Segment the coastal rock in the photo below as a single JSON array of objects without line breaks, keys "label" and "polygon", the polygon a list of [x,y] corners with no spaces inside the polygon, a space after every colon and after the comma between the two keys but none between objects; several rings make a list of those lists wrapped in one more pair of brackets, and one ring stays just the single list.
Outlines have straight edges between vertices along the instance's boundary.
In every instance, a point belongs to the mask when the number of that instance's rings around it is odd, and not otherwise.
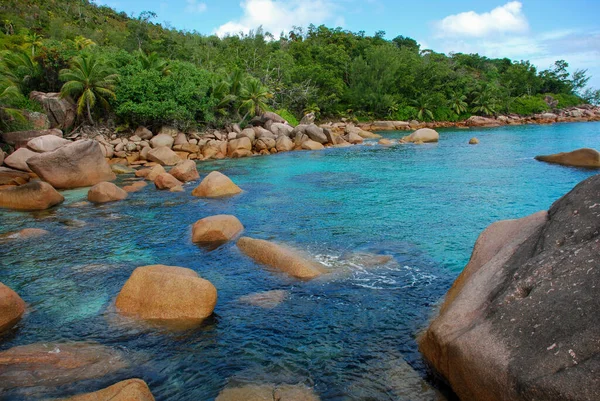
[{"label": "coastal rock", "polygon": [[134,133],[134,137],[135,136],[139,137],[142,140],[150,140],[153,136],[152,132],[148,129],[146,127],[140,126],[139,126]]},{"label": "coastal rock", "polygon": [[89,379],[99,378],[115,372],[128,366],[126,359],[120,351],[96,343],[86,342],[69,342],[63,343],[45,342],[13,347],[0,353],[0,382],[4,389],[45,386],[54,387]]},{"label": "coastal rock", "polygon": [[30,93],[30,99],[34,100],[40,103],[44,109],[48,117],[51,128],[69,129],[73,126],[77,116],[75,103],[70,97],[62,97],[60,93],[46,93],[34,91]]},{"label": "coastal rock", "polygon": [[163,146],[158,146],[149,151],[146,156],[147,160],[155,162],[163,166],[173,166],[180,162],[181,158],[173,151],[169,147]]},{"label": "coastal rock", "polygon": [[309,140],[302,142],[301,148],[307,150],[319,150],[324,149],[324,146],[320,143],[309,139]]},{"label": "coastal rock", "polygon": [[41,153],[53,151],[60,147],[72,143],[68,140],[55,135],[44,135],[39,137],[34,138],[28,141],[27,147],[33,151]]},{"label": "coastal rock", "polygon": [[594,149],[587,148],[584,148],[573,151],[549,155],[540,155],[535,157],[536,160],[540,161],[568,166],[592,168],[600,168],[600,152]]},{"label": "coastal rock", "polygon": [[293,129],[293,127],[289,125],[280,123],[273,123],[272,125],[271,123],[270,131],[277,137],[278,137],[282,135],[288,136],[292,135]]},{"label": "coastal rock", "polygon": [[34,138],[47,135],[52,135],[61,137],[64,135],[60,129],[50,129],[48,130],[36,130],[24,131],[6,132],[0,133],[0,140],[8,144],[18,147],[22,147],[26,146],[29,141]]},{"label": "coastal rock", "polygon": [[239,302],[244,303],[251,305],[260,307],[266,309],[272,309],[276,307],[282,303],[288,295],[288,291],[282,290],[270,290],[272,291],[267,291],[250,294],[243,296],[239,298]]},{"label": "coastal rock", "polygon": [[35,238],[49,234],[47,230],[35,228],[26,228],[16,232],[12,232],[4,234],[0,234],[0,240],[11,239],[9,240],[17,239],[22,240],[26,239]]},{"label": "coastal rock", "polygon": [[234,215],[214,215],[199,220],[192,226],[192,242],[197,243],[211,243],[215,242],[220,243],[224,243],[234,238],[242,232],[244,228],[241,222]]},{"label": "coastal rock", "polygon": [[212,314],[217,301],[217,290],[210,282],[199,277],[195,271],[182,267],[159,265],[151,265],[136,268],[121,290],[116,300],[116,306],[119,312],[149,321],[176,326],[194,326]]},{"label": "coastal rock", "polygon": [[493,118],[478,116],[471,116],[465,121],[465,125],[467,126],[476,127],[497,127],[502,125],[502,122],[497,120]]},{"label": "coastal rock", "polygon": [[479,144],[479,140],[476,138],[474,137],[470,139],[469,142],[470,145],[474,145]]},{"label": "coastal rock", "polygon": [[439,133],[433,129],[427,128],[422,128],[417,130],[411,134],[402,138],[403,141],[413,143],[422,142],[420,143],[439,142]]},{"label": "coastal rock", "polygon": [[359,136],[364,139],[377,139],[382,138],[382,136],[378,134],[372,133],[368,131],[366,131],[358,127],[348,125],[345,129],[345,133],[348,134],[354,134]]},{"label": "coastal rock", "polygon": [[249,238],[251,237],[243,237],[238,240],[237,245],[242,252],[253,259],[257,262],[284,272],[293,277],[301,279],[312,279],[321,275],[326,272],[325,267],[318,262],[302,255],[298,252],[290,248],[264,240]]},{"label": "coastal rock", "polygon": [[371,131],[382,131],[395,130],[396,128],[394,122],[390,121],[374,121],[371,125]]},{"label": "coastal rock", "polygon": [[293,150],[294,146],[294,144],[291,139],[287,136],[282,135],[277,138],[276,142],[276,146],[275,146],[278,152],[284,152]]},{"label": "coastal rock", "polygon": [[174,143],[174,139],[171,135],[164,133],[160,133],[149,140],[152,148],[165,147],[171,149]]},{"label": "coastal rock", "polygon": [[136,192],[148,185],[145,181],[138,181],[123,187],[123,190],[129,193]]},{"label": "coastal rock", "polygon": [[50,123],[48,116],[44,113],[22,110],[21,112],[23,116],[27,121],[28,123],[33,129],[38,130],[49,129],[51,128]]},{"label": "coastal rock", "polygon": [[270,120],[275,123],[283,123],[287,124],[287,121],[276,113],[267,111],[268,112],[264,112],[261,116],[261,119],[266,122],[268,120]]},{"label": "coastal rock", "polygon": [[311,112],[303,116],[299,124],[302,125],[309,125],[314,123],[315,121],[315,114]]},{"label": "coastal rock", "polygon": [[363,137],[362,137],[355,132],[350,132],[343,136],[343,138],[344,140],[351,144],[359,144],[363,142],[365,142],[364,141]]},{"label": "coastal rock", "polygon": [[249,138],[251,142],[254,142],[256,138],[256,134],[253,128],[246,128],[236,137],[240,138],[245,137]]},{"label": "coastal rock", "polygon": [[197,170],[197,167],[195,162],[191,160],[185,160],[178,163],[171,169],[169,173],[178,180],[182,182],[186,182],[193,181],[199,179],[199,174]]},{"label": "coastal rock", "polygon": [[32,171],[27,164],[27,160],[34,156],[39,154],[28,149],[23,147],[18,149],[7,157],[5,158],[4,163],[8,166],[18,170],[25,171]]},{"label": "coastal rock", "polygon": [[0,186],[5,185],[22,185],[26,183],[30,180],[30,175],[26,172],[5,167],[0,167]]},{"label": "coastal rock", "polygon": [[141,170],[135,173],[137,177],[139,173],[144,175],[139,176],[143,176],[146,180],[154,182],[155,179],[160,175],[164,173],[166,173],[166,171],[163,166],[159,165],[157,165],[147,169]]},{"label": "coastal rock", "polygon": [[420,349],[426,359],[444,376],[460,399],[489,401],[551,399],[572,401],[600,399],[600,377],[597,373],[600,323],[596,317],[600,306],[597,290],[600,274],[597,258],[599,253],[600,211],[596,206],[600,195],[600,175],[595,175],[577,185],[573,190],[553,204],[547,214],[543,212],[519,220],[496,223],[485,230],[477,241],[470,262],[451,288],[438,316],[420,339]]},{"label": "coastal rock", "polygon": [[157,176],[154,182],[157,189],[162,190],[169,189],[169,190],[182,185],[183,183],[170,174],[165,172]]},{"label": "coastal rock", "polygon": [[293,385],[283,384],[279,385],[269,384],[245,384],[247,385],[227,387],[220,392],[215,401],[319,401],[320,399],[310,388],[301,384]]},{"label": "coastal rock", "polygon": [[241,193],[242,191],[235,183],[225,175],[217,171],[213,171],[206,176],[196,188],[192,191],[192,195],[198,197],[206,197],[210,198],[232,196]]},{"label": "coastal rock", "polygon": [[7,286],[0,282],[0,333],[1,333],[11,328],[18,323],[25,311],[26,306],[25,302],[21,299],[17,293]]},{"label": "coastal rock", "polygon": [[275,138],[275,135],[270,131],[264,128],[259,126],[260,127],[256,127],[252,128],[254,129],[256,139],[267,138]]},{"label": "coastal rock", "polygon": [[91,393],[86,393],[63,399],[60,401],[155,401],[155,400],[146,383],[140,379],[129,379],[117,383],[101,390]]},{"label": "coastal rock", "polygon": [[0,190],[0,208],[5,208],[17,210],[44,210],[56,205],[64,201],[64,197],[59,193],[49,184],[45,182],[35,181],[19,186]]},{"label": "coastal rock", "polygon": [[385,138],[378,140],[378,144],[385,146],[389,146],[392,145],[392,141],[386,138]]},{"label": "coastal rock", "polygon": [[127,198],[128,193],[114,184],[109,182],[102,182],[93,186],[88,192],[88,201],[95,203],[103,203],[117,201],[122,200]]},{"label": "coastal rock", "polygon": [[227,151],[230,156],[237,150],[244,150],[251,151],[252,149],[252,144],[251,140],[247,137],[240,137],[242,138],[232,140],[228,142],[228,147]]},{"label": "coastal rock", "polygon": [[112,171],[116,174],[118,175],[127,174],[133,174],[137,171],[136,170],[130,167],[120,164],[111,164],[110,166]]},{"label": "coastal rock", "polygon": [[111,181],[117,178],[104,158],[101,151],[99,143],[93,140],[81,140],[61,147],[51,152],[39,154],[28,159],[27,164],[40,178],[49,183],[54,187],[60,189],[66,189],[91,186],[104,181]]},{"label": "coastal rock", "polygon": [[268,138],[264,137],[265,138],[258,139],[255,144],[255,149],[258,151],[265,150],[269,150],[275,147],[276,145],[276,140],[272,138]]},{"label": "coastal rock", "polygon": [[174,145],[182,145],[187,144],[189,143],[186,135],[185,134],[180,132],[180,133],[177,134],[174,140]]},{"label": "coastal rock", "polygon": [[314,124],[309,124],[304,131],[304,132],[310,139],[321,144],[324,144],[328,142],[327,136],[325,134],[323,129]]}]

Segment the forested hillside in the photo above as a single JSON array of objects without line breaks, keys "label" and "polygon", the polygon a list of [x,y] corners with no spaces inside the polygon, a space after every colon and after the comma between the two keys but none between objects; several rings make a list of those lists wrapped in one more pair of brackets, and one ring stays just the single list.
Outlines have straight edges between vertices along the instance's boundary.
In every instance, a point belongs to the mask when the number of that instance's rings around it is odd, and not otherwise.
[{"label": "forested hillside", "polygon": [[[81,121],[93,123],[111,118],[123,126],[172,124],[184,128],[196,125],[217,125],[227,121],[240,121],[266,109],[278,111],[291,121],[312,110],[319,118],[395,119],[443,120],[456,121],[474,114],[489,115],[500,113],[530,114],[598,100],[598,91],[584,90],[588,79],[585,71],[567,72],[567,61],[559,60],[551,69],[538,71],[530,62],[488,58],[473,54],[440,54],[420,47],[413,39],[401,36],[386,41],[384,31],[371,36],[323,26],[294,29],[278,38],[259,29],[248,35],[222,38],[181,31],[155,23],[156,15],[149,11],[134,17],[82,0],[4,0],[0,9],[1,31],[0,35],[1,63],[0,101],[4,124],[17,109],[38,107],[27,99],[31,91],[61,92],[77,101]],[[549,94],[555,102],[544,101]]]}]

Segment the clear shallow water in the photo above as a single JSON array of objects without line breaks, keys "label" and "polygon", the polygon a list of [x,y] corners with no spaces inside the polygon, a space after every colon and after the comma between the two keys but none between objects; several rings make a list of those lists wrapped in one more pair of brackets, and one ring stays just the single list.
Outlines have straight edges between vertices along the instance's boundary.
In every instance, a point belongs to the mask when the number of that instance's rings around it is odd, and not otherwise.
[{"label": "clear shallow water", "polygon": [[[20,242],[0,243],[0,280],[18,292],[31,308],[16,330],[3,338],[0,349],[42,341],[92,340],[124,350],[135,361],[132,367],[109,376],[42,392],[18,390],[0,393],[1,399],[18,400],[70,395],[80,391],[91,391],[130,377],[140,377],[147,381],[157,400],[212,400],[231,378],[236,381],[305,383],[314,387],[323,400],[394,400],[394,379],[385,375],[405,360],[422,375],[426,374],[416,348],[415,334],[424,327],[434,306],[466,263],[478,233],[494,220],[521,217],[545,208],[594,171],[550,165],[533,160],[533,156],[586,147],[599,148],[600,122],[471,130],[442,130],[439,144],[382,147],[376,145],[213,162],[198,164],[202,176],[215,168],[228,175],[246,191],[242,195],[228,199],[202,200],[189,195],[196,183],[187,184],[185,193],[158,192],[151,185],[122,202],[100,206],[66,207],[85,198],[87,190],[67,191],[65,204],[49,212],[27,213],[0,211],[0,233],[34,226],[50,230],[52,235]],[[194,331],[174,333],[123,325],[115,318],[112,303],[119,290],[136,266],[157,263],[192,268],[218,288],[219,298],[214,317]],[[306,283],[295,281],[260,267],[239,253],[232,243],[208,253],[190,243],[190,225],[201,218],[220,213],[235,214],[246,227],[245,235],[284,242],[305,250],[345,274]],[[289,296],[280,306],[269,310],[241,303],[237,299],[250,293],[276,289],[289,290]],[[355,251],[391,255],[393,260],[379,269],[341,261]],[[82,228],[65,225],[64,218],[87,222]],[[466,145],[472,136],[480,138],[480,146]],[[399,138],[406,133],[385,133],[386,137]]]}]

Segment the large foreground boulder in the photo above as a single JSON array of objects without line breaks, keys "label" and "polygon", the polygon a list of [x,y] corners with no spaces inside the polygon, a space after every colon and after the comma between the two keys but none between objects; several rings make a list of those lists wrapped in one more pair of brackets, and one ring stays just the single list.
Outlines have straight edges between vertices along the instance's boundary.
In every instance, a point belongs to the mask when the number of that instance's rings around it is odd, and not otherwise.
[{"label": "large foreground boulder", "polygon": [[91,393],[81,394],[61,400],[63,401],[153,401],[155,400],[146,383],[140,379],[129,379],[117,383],[101,390]]},{"label": "large foreground boulder", "polygon": [[321,275],[326,272],[325,267],[315,260],[303,255],[299,252],[288,247],[264,240],[243,237],[238,240],[237,245],[242,252],[253,259],[257,262],[284,272],[293,277],[301,279],[312,279]]},{"label": "large foreground boulder", "polygon": [[568,166],[592,168],[600,168],[600,152],[594,149],[587,148],[583,148],[574,151],[548,155],[540,155],[535,157],[536,160],[545,162],[558,164]]},{"label": "large foreground boulder", "polygon": [[182,267],[158,265],[151,265],[136,268],[121,290],[116,300],[116,307],[121,313],[155,323],[168,325],[189,327],[200,323],[206,318],[212,314],[217,301],[217,291],[213,284],[206,280],[199,277],[195,271]]},{"label": "large foreground boulder", "polygon": [[114,184],[109,182],[102,182],[93,186],[88,192],[88,201],[95,203],[104,203],[122,200],[128,198],[128,193]]},{"label": "large foreground boulder", "polygon": [[17,293],[7,286],[0,282],[0,333],[1,333],[13,327],[21,318],[26,308],[25,302],[21,299]]},{"label": "large foreground boulder", "polygon": [[241,193],[242,191],[232,180],[225,175],[217,171],[213,171],[206,176],[196,188],[192,191],[192,195],[198,197],[206,197],[210,198],[232,196]]},{"label": "large foreground boulder", "polygon": [[470,261],[449,292],[438,316],[419,340],[419,347],[424,356],[447,381],[461,399],[495,401],[518,400],[600,400],[600,341],[600,331],[598,286],[600,282],[599,256],[600,252],[600,174],[581,182],[569,193],[553,204],[547,214],[543,212],[518,220],[495,223],[486,229],[477,241]]},{"label": "large foreground boulder", "polygon": [[0,382],[4,390],[19,387],[58,386],[88,379],[99,378],[115,372],[128,366],[126,359],[120,351],[96,343],[86,342],[75,342],[61,343],[46,342],[14,347],[0,353]]},{"label": "large foreground boulder", "polygon": [[234,215],[214,215],[199,220],[192,226],[192,241],[195,243],[224,243],[236,237],[244,228],[241,222]]},{"label": "large foreground boulder", "polygon": [[409,142],[413,143],[418,142],[426,143],[431,142],[439,142],[439,133],[433,129],[427,128],[422,128],[417,130],[411,134],[402,138],[402,142]]},{"label": "large foreground boulder", "polygon": [[30,99],[38,101],[44,109],[50,122],[51,127],[54,127],[62,129],[67,129],[73,126],[76,118],[76,106],[72,99],[65,97],[61,97],[61,93],[46,93],[34,91],[30,93]]},{"label": "large foreground boulder", "polygon": [[80,140],[68,145],[63,146],[53,151],[40,154],[30,158],[26,161],[32,171],[45,181],[49,182],[54,187],[60,189],[66,189],[91,186],[104,181],[111,181],[117,178],[103,156],[99,143],[93,140]]},{"label": "large foreground boulder", "polygon": [[49,184],[45,182],[35,181],[23,185],[15,187],[0,190],[0,208],[5,208],[17,210],[44,210],[63,202],[65,198],[59,193]]}]

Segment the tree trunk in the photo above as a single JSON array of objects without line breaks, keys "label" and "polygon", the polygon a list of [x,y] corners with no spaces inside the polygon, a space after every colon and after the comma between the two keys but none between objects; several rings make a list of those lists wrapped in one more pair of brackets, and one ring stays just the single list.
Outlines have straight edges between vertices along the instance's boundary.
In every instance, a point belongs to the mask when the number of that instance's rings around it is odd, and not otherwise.
[{"label": "tree trunk", "polygon": [[87,108],[87,112],[88,118],[91,124],[94,125],[94,122],[92,118],[90,106],[89,101],[86,102]]}]

